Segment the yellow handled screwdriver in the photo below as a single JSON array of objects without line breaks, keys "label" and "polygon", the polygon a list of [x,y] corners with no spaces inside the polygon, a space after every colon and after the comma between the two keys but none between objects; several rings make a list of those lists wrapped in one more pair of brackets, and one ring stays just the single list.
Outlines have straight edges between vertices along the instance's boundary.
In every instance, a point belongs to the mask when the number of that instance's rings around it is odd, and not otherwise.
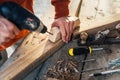
[{"label": "yellow handled screwdriver", "polygon": [[70,56],[74,56],[84,54],[88,54],[88,53],[92,54],[93,51],[99,51],[104,49],[102,48],[93,48],[89,46],[90,47],[86,47],[76,48],[70,48],[68,52],[68,53]]}]

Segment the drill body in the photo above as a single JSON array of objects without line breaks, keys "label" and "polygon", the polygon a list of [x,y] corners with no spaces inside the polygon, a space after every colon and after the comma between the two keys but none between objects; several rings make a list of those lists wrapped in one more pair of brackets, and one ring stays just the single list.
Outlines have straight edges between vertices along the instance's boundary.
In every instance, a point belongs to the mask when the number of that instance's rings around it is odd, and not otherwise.
[{"label": "drill body", "polygon": [[40,31],[38,32],[44,33],[48,30],[47,29],[43,23],[32,13],[26,9],[19,5],[13,2],[5,2],[7,3],[3,3],[0,7],[0,11],[1,15],[5,17],[7,19],[15,24],[20,30],[25,29],[32,31],[34,31],[38,29],[39,27],[40,29],[39,28]]},{"label": "drill body", "polygon": [[[3,3],[0,7],[0,13],[3,17],[7,19],[13,23],[22,31],[25,30],[30,31],[37,31],[41,33],[43,33],[47,32],[47,29],[45,25],[32,13],[28,10],[17,4],[13,2],[7,2]],[[6,49],[7,47],[11,46],[11,45],[19,40],[22,34],[20,33],[21,34],[17,35],[15,39],[11,40],[6,44],[5,43],[2,47],[0,44],[0,50]],[[24,35],[25,31],[23,33]]]}]

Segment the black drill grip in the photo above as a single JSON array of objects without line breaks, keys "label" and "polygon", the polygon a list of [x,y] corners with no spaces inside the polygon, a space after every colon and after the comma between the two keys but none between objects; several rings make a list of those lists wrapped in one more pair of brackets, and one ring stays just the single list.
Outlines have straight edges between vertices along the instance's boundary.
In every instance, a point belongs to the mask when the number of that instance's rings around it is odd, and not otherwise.
[{"label": "black drill grip", "polygon": [[[37,17],[32,13],[26,9],[19,5],[13,2],[7,2],[3,3],[0,7],[0,14],[10,21],[14,23],[20,30],[25,29],[32,31],[39,29],[37,28],[40,27],[41,27],[41,32],[44,33],[48,30],[47,29]],[[42,24],[42,26],[39,25]]]}]

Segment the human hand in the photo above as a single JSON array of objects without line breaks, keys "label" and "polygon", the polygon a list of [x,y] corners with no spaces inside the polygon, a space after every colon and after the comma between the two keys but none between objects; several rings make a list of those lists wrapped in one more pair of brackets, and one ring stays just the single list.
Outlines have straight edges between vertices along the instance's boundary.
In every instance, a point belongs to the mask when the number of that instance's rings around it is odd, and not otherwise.
[{"label": "human hand", "polygon": [[52,27],[58,27],[60,30],[62,37],[63,42],[68,43],[68,42],[70,39],[73,32],[73,29],[74,21],[69,19],[68,17],[60,17],[62,18],[55,19],[53,23],[52,22]]},{"label": "human hand", "polygon": [[0,15],[0,45],[4,44],[11,40],[12,39],[14,39],[16,35],[18,35],[20,32],[20,30],[12,23]]}]

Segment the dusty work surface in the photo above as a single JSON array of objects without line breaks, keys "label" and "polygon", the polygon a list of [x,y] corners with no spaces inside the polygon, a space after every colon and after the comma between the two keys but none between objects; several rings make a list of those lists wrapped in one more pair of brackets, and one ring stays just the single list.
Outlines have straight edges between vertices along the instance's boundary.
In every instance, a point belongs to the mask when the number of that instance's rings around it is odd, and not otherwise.
[{"label": "dusty work surface", "polygon": [[[78,76],[76,76],[76,74],[73,75],[77,77],[75,79],[70,78],[73,80],[120,80],[119,78],[120,78],[118,73],[116,74],[102,76],[96,77],[90,77],[88,76],[92,73],[104,71],[109,70],[108,68],[109,64],[108,66],[109,61],[116,59],[120,57],[120,44],[116,45],[110,45],[94,46],[97,47],[104,47],[106,50],[95,52],[92,55],[88,54],[86,58],[86,60],[88,60],[92,59],[92,61],[89,61],[85,63],[83,63],[81,62],[85,59],[85,55],[82,55],[74,57],[70,57],[68,54],[68,49],[71,47],[78,47],[77,45],[77,41],[73,41],[68,44],[66,44],[54,54],[50,57],[43,63],[40,65],[23,80],[36,80],[34,79],[41,80],[47,80],[46,78],[51,77],[51,76],[58,77],[57,73],[53,75],[47,75],[48,71],[52,70],[54,70],[50,72],[53,72],[57,70],[53,67],[57,67],[58,69],[59,62],[63,63],[62,61],[64,61],[63,67],[68,63],[69,65],[69,61],[74,61],[72,62],[76,65],[77,62],[77,68],[75,65],[75,67],[79,72],[78,71]],[[81,9],[79,13],[78,17],[80,17],[81,23],[83,22],[87,22],[91,23],[92,20],[97,19],[101,20],[102,17],[106,17],[115,14],[120,13],[120,8],[119,6],[120,0],[82,0]],[[72,74],[68,74],[69,77]],[[51,80],[57,80],[52,78]],[[63,79],[64,80],[70,80],[68,79]],[[86,26],[84,27],[88,27],[90,26]],[[63,80],[61,79],[57,79],[59,80]],[[72,12],[71,10],[70,14]],[[116,68],[119,69],[119,67]],[[75,2],[74,0],[72,1]],[[77,79],[80,78],[82,79]],[[79,0],[75,0],[77,1]],[[73,12],[75,12],[74,10]],[[51,79],[49,78],[49,80]]]},{"label": "dusty work surface", "polygon": [[[118,45],[108,45],[92,46],[95,47],[103,47],[105,50],[94,52],[92,55],[88,54],[86,58],[86,60],[92,60],[84,63],[86,64],[83,63],[85,58],[85,55],[75,56],[77,57],[72,57],[68,55],[68,50],[72,47],[80,47],[77,44],[77,40],[75,40],[73,41],[68,44],[67,44],[64,46],[48,59],[43,63],[35,70],[23,80],[32,80],[36,79],[41,80],[48,80],[50,79],[46,79],[50,77],[53,79],[50,80],[54,80],[53,78],[58,78],[58,80],[68,80],[68,75],[69,77],[72,73],[72,72],[71,70],[71,74],[67,74],[67,76],[64,75],[64,77],[67,77],[67,79],[62,79],[59,77],[57,77],[61,74],[57,74],[58,70],[56,71],[55,67],[58,67],[62,69],[63,67],[63,70],[66,66],[66,68],[70,67],[67,65],[65,65],[71,61],[73,61],[73,63],[77,66],[73,67],[75,68],[80,72],[75,72],[79,74],[74,74],[72,75],[76,78],[70,80],[119,80],[119,74],[115,74],[103,76],[95,77],[90,77],[88,76],[92,73],[99,72],[107,70],[109,70],[108,68],[109,64],[108,66],[109,61],[113,60],[117,58],[119,58],[120,54],[120,47],[119,43]],[[80,77],[81,75],[81,79],[79,79]],[[62,61],[63,61],[65,62],[62,63]],[[61,61],[61,64],[58,63],[60,63]]]},{"label": "dusty work surface", "polygon": [[[76,66],[77,64],[76,68],[79,72],[80,71],[82,67],[79,65],[82,65],[81,61],[82,61],[84,57],[83,56],[71,57],[68,55],[68,52],[69,48],[73,47],[77,47],[77,42],[75,41],[71,42],[70,43],[65,45],[53,55],[50,57],[36,69],[36,71],[29,75],[25,80],[29,79],[31,76],[35,78],[39,78],[39,80],[47,80],[45,79],[49,77],[47,77],[47,72],[55,66],[57,65],[62,68],[62,67],[66,67],[64,66],[68,67],[66,64],[70,62],[70,61],[74,63],[75,61]],[[64,62],[60,64],[59,63],[59,62]],[[80,73],[79,76],[77,73],[77,77],[79,77]],[[77,78],[74,79],[77,80]],[[63,66],[60,66],[61,65]]]}]

